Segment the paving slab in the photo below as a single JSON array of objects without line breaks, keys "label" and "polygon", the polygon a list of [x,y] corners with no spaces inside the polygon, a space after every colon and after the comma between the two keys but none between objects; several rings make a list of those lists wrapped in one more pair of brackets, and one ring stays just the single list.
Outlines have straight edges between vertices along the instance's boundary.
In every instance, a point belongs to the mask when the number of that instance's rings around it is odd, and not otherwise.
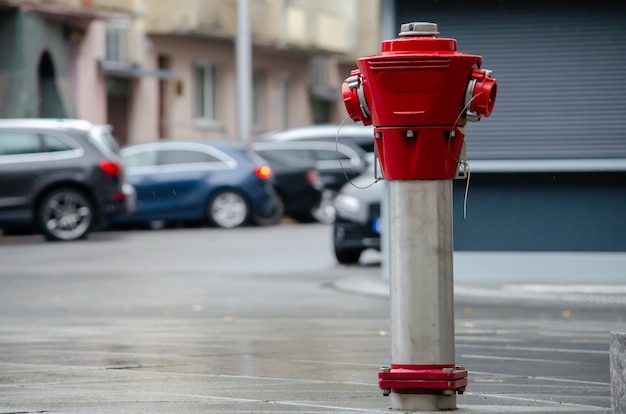
[{"label": "paving slab", "polygon": [[[376,374],[381,361],[386,361],[389,354],[388,320],[381,319],[361,320],[345,319],[219,319],[177,320],[173,318],[153,319],[122,319],[114,322],[76,317],[69,326],[56,320],[23,321],[16,327],[0,323],[0,413],[207,413],[380,413],[403,412],[389,409],[390,399],[383,396],[377,385]],[[607,400],[610,390],[609,383],[588,381],[565,381],[561,378],[540,378],[535,375],[506,375],[497,371],[503,367],[500,363],[487,361],[493,372],[470,370],[469,391],[458,397],[457,413],[610,413]],[[492,343],[490,337],[495,332],[487,324],[483,330],[460,328],[460,346]],[[519,330],[512,329],[509,339],[521,342],[522,332],[532,332],[532,327],[520,326]],[[523,360],[525,355],[515,350],[512,354]],[[515,371],[514,362],[509,362],[508,371]]]}]

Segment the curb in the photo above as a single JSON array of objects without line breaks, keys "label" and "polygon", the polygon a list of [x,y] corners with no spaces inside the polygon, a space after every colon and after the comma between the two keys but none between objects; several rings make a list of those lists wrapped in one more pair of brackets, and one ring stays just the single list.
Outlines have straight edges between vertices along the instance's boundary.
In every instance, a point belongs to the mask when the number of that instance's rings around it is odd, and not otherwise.
[{"label": "curb", "polygon": [[[502,285],[494,288],[470,286],[457,284],[454,288],[455,299],[461,302],[474,302],[479,301],[484,304],[518,304],[522,305],[553,304],[566,304],[595,307],[617,307],[622,308],[626,307],[626,285],[552,285],[530,284],[514,284]],[[389,299],[389,282],[380,277],[368,277],[363,276],[340,279],[333,283],[334,288],[339,292],[356,294],[385,299]]]}]

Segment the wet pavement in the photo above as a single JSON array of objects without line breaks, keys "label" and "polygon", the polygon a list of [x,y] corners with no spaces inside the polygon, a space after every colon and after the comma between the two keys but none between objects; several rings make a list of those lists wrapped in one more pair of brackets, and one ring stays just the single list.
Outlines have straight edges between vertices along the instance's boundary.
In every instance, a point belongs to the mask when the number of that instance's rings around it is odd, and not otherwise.
[{"label": "wet pavement", "polygon": [[[5,242],[0,248],[0,260],[13,265],[0,270],[0,414],[33,413],[390,413],[390,398],[383,396],[377,384],[377,371],[390,362],[389,320],[386,315],[389,285],[376,266],[338,267],[313,248],[328,234],[324,227],[304,227],[293,229],[251,229],[233,232],[138,233],[68,245],[45,245],[36,241]],[[611,413],[608,340],[612,330],[623,329],[626,314],[621,287],[541,286],[499,283],[492,286],[460,284],[456,286],[456,362],[467,366],[470,385],[457,401],[458,413]],[[301,258],[295,250],[280,265],[259,255],[256,271],[227,255],[250,257],[246,251],[272,250],[257,244],[259,234],[284,237],[297,234],[308,249]],[[288,238],[274,249],[281,255],[294,243]],[[199,244],[207,251],[219,252],[210,259],[196,252]],[[228,253],[228,244],[238,245],[239,252]],[[79,255],[85,260],[70,262],[72,255]],[[137,253],[150,260],[135,261]]]},{"label": "wet pavement", "polygon": [[[5,413],[279,413],[389,413],[389,398],[382,396],[375,380],[380,361],[389,355],[389,337],[386,320],[282,319],[157,320],[125,319],[114,321],[83,319],[78,315],[69,324],[62,324],[57,320],[23,321],[11,328],[2,323],[0,350],[0,412]],[[570,327],[554,330],[551,322],[513,322],[505,333],[498,322],[487,320],[473,322],[469,319],[459,321],[457,345],[458,360],[466,363],[470,371],[468,391],[458,398],[459,413],[549,413],[609,413],[609,385],[603,372],[606,368],[605,332],[613,324],[598,322],[576,327],[579,333],[585,331],[584,339],[575,336]],[[583,364],[588,381],[567,377],[573,364]],[[545,364],[557,367],[545,376]]]},{"label": "wet pavement", "polygon": [[[70,318],[0,318],[0,413],[311,413],[389,413],[389,398],[382,396],[376,382],[377,370],[390,356],[388,319],[316,318],[177,318],[165,313],[161,318],[120,317],[111,319],[75,315]],[[552,303],[537,310],[535,306],[507,307],[506,322],[496,318],[504,310],[497,305],[472,307],[467,303],[457,306],[457,363],[465,364],[469,371],[469,390],[457,399],[458,413],[610,413],[610,383],[608,379],[608,333],[624,325],[621,310],[607,309],[605,314],[570,308],[580,319],[559,319],[563,307]],[[340,293],[352,285],[350,295],[377,295],[375,288],[384,290],[385,282],[371,277],[362,277],[356,288],[357,277],[339,278],[336,288]]]}]

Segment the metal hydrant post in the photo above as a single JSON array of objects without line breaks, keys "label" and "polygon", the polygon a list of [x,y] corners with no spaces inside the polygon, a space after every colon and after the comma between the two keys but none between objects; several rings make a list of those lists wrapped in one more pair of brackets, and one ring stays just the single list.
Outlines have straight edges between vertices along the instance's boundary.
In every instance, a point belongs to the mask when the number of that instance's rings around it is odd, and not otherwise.
[{"label": "metal hydrant post", "polygon": [[345,106],[352,120],[368,125],[373,124],[375,144],[384,177],[389,183],[389,255],[392,364],[379,372],[379,385],[385,395],[391,394],[391,409],[432,411],[456,409],[456,394],[465,391],[468,372],[455,364],[453,280],[452,182],[457,176],[462,156],[466,121],[478,121],[483,116],[490,116],[496,99],[497,83],[490,71],[481,69],[482,57],[458,52],[456,39],[440,38],[436,23],[422,22],[403,24],[398,38],[382,42],[381,54],[357,59],[357,69],[343,82],[342,91]]}]

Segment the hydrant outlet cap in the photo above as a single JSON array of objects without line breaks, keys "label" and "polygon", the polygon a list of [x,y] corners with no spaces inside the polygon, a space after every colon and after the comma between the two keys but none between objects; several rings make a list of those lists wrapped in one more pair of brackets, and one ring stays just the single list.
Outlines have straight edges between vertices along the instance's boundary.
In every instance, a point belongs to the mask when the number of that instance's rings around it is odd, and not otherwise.
[{"label": "hydrant outlet cap", "polygon": [[439,35],[437,24],[433,23],[425,22],[413,22],[409,23],[401,24],[401,30],[398,36],[434,36]]}]

